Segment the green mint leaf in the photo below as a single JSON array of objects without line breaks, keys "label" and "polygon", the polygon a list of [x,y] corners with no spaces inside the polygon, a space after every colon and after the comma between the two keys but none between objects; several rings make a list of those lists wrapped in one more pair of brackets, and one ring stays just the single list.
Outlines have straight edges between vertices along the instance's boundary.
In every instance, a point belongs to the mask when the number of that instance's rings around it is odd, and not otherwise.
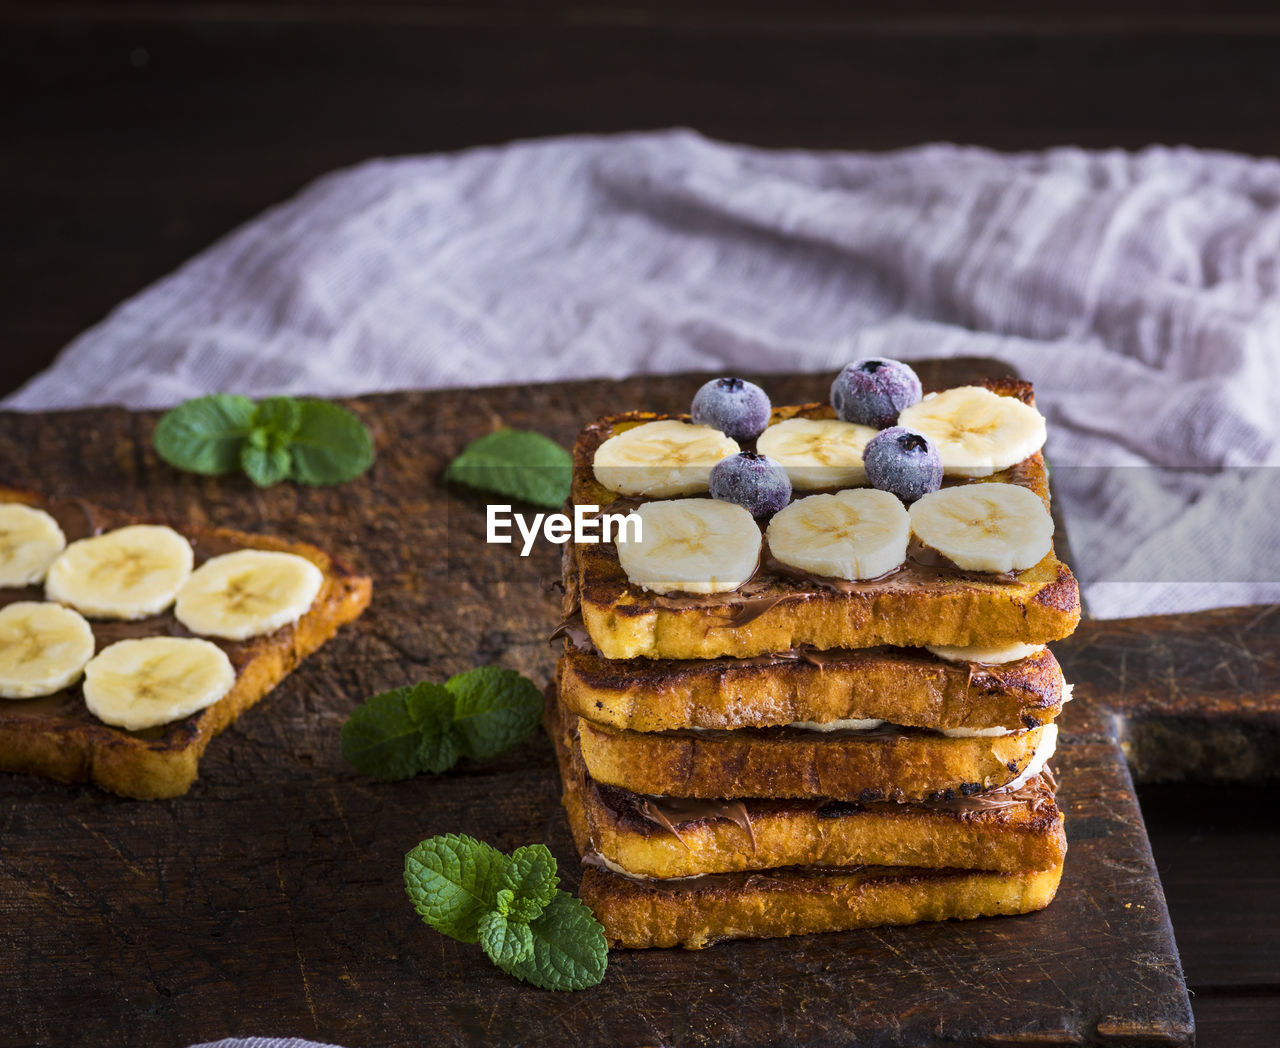
[{"label": "green mint leaf", "polygon": [[302,399],[298,404],[300,413],[298,424],[290,439],[293,478],[303,483],[316,485],[335,484],[350,480],[367,470],[374,460],[373,442],[367,427],[350,411],[330,402],[314,399]]},{"label": "green mint leaf", "polygon": [[497,965],[505,970],[530,959],[533,953],[533,935],[527,922],[509,921],[501,912],[490,912],[481,916],[478,923],[479,942],[486,955]]},{"label": "green mint leaf", "polygon": [[300,404],[294,397],[278,396],[261,400],[256,404],[252,419],[253,426],[275,436],[283,446],[296,432],[301,424],[302,410]]},{"label": "green mint leaf", "polygon": [[539,722],[545,700],[536,685],[515,671],[498,667],[482,667],[456,675],[444,684],[455,697],[454,720],[464,754],[473,758],[489,758],[527,739]]},{"label": "green mint leaf", "polygon": [[461,941],[473,943],[479,941],[481,917],[494,910],[499,881],[509,859],[489,845],[464,835],[449,834],[426,839],[406,855],[404,874],[406,891],[415,909],[424,921],[440,932]]},{"label": "green mint leaf", "polygon": [[530,922],[537,918],[551,902],[556,892],[558,881],[556,860],[544,844],[519,847],[512,853],[511,861],[503,875],[504,890],[499,892],[498,909],[503,916],[515,921]]},{"label": "green mint leaf", "polygon": [[445,473],[446,479],[477,490],[499,494],[543,507],[560,508],[569,496],[572,471],[572,459],[569,453],[549,438],[534,432],[503,428],[473,441],[452,461]]},{"label": "green mint leaf", "polygon": [[254,404],[248,397],[226,394],[215,394],[186,401],[165,413],[157,423],[153,437],[156,452],[165,461],[177,468],[207,475],[219,475],[232,472],[239,468],[241,449],[251,428],[254,411]]},{"label": "green mint leaf", "polygon": [[424,771],[441,772],[453,766],[460,755],[460,746],[453,724],[453,696],[441,685],[423,682],[373,696],[351,713],[342,728],[341,751],[344,759],[364,776],[389,781],[410,778]]},{"label": "green mint leaf", "polygon": [[439,774],[452,768],[464,753],[454,721],[454,698],[445,686],[429,682],[420,682],[410,688],[406,701],[408,711],[418,728],[421,738],[418,754],[419,770]]},{"label": "green mint leaf", "polygon": [[540,916],[528,926],[533,938],[532,954],[525,960],[499,966],[504,970],[540,988],[554,990],[578,990],[597,985],[603,978],[607,963],[608,950],[603,928],[586,905],[569,893],[559,890]]},{"label": "green mint leaf", "polygon": [[263,430],[254,430],[251,434],[250,440],[243,445],[240,456],[240,466],[254,484],[260,487],[267,487],[282,481],[288,476],[290,465],[290,456],[287,448],[280,446],[271,446],[269,441],[261,447],[254,438]]}]

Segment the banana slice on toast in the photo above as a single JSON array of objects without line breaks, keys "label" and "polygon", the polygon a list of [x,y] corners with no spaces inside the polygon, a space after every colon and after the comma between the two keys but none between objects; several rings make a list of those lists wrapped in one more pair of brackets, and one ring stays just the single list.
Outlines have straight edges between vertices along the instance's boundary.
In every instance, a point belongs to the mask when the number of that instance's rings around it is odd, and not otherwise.
[{"label": "banana slice on toast", "polygon": [[53,694],[77,681],[94,652],[95,640],[89,623],[78,613],[61,605],[31,601],[11,603],[0,610],[0,699],[25,699]]},{"label": "banana slice on toast", "polygon": [[232,688],[237,675],[225,651],[206,640],[166,636],[120,641],[105,648],[85,666],[83,690],[88,710],[104,722],[133,732],[178,720],[216,703]]},{"label": "banana slice on toast", "polygon": [[1014,643],[997,647],[969,646],[926,646],[926,650],[945,661],[960,663],[971,663],[987,666],[1002,665],[1021,660],[1044,650],[1045,645],[1039,644]]},{"label": "banana slice on toast", "polygon": [[871,489],[860,489],[808,496],[792,503],[774,516],[766,531],[771,555],[782,564],[816,575],[853,581],[878,578],[900,566],[906,558],[910,532],[910,517],[900,500],[892,493]]},{"label": "banana slice on toast", "polygon": [[911,529],[920,542],[939,553],[960,569],[978,572],[1006,572],[1031,568],[1052,550],[1053,521],[1041,498],[1027,489],[1007,483],[989,482],[944,488],[924,496],[912,504],[909,511]]},{"label": "banana slice on toast", "polygon": [[982,477],[1008,468],[1039,451],[1044,445],[1047,433],[1045,419],[1036,409],[1013,397],[1001,396],[981,386],[963,386],[928,395],[899,414],[898,424],[924,434],[936,445],[942,460],[944,475]]},{"label": "banana slice on toast", "polygon": [[658,593],[674,592],[709,593],[733,591],[751,578],[758,566],[762,541],[760,530],[750,513],[736,504],[710,499],[681,499],[644,504],[637,511],[641,518],[641,541],[617,541],[619,562],[632,583]]},{"label": "banana slice on toast", "polygon": [[66,546],[66,539],[56,520],[45,511],[19,503],[0,504],[0,587],[23,587],[40,583],[44,578],[50,566]]},{"label": "banana slice on toast", "polygon": [[767,428],[757,440],[757,451],[783,465],[795,490],[807,490],[864,486],[868,483],[863,462],[863,451],[867,443],[878,431],[872,427],[833,419],[790,418],[779,422]]},{"label": "banana slice on toast", "polygon": [[46,595],[49,600],[69,605],[88,617],[135,620],[158,614],[172,604],[179,589],[191,573],[194,557],[189,541],[171,528],[155,525],[132,525],[71,543],[50,566],[46,579]]},{"label": "banana slice on toast", "polygon": [[323,586],[324,574],[310,561],[296,554],[246,549],[212,558],[194,571],[177,595],[175,615],[179,622],[194,633],[234,640],[242,640],[271,632],[296,621],[308,611]]},{"label": "banana slice on toast", "polygon": [[659,498],[697,494],[708,490],[711,469],[720,460],[738,452],[739,444],[713,427],[669,419],[644,423],[611,436],[600,445],[594,455],[593,466],[596,477],[607,489],[628,496]]}]

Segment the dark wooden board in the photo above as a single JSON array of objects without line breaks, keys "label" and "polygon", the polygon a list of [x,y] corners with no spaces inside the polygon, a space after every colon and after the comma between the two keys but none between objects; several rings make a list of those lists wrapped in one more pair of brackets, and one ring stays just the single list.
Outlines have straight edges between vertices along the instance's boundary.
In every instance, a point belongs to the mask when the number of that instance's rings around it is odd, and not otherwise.
[{"label": "dark wooden board", "polygon": [[[540,737],[490,763],[400,784],[365,783],[342,764],[337,735],[345,713],[369,692],[494,661],[545,679],[553,657],[544,639],[558,616],[544,585],[559,573],[555,549],[544,545],[528,560],[482,544],[482,498],[443,491],[438,476],[452,454],[498,421],[537,429],[567,443],[584,420],[625,405],[672,411],[688,403],[699,376],[370,397],[355,404],[376,429],[381,456],[370,475],[340,490],[271,489],[178,475],[156,460],[148,447],[153,416],[106,410],[42,416],[0,415],[0,479],[163,518],[207,521],[323,541],[375,577],[370,611],[211,745],[190,795],[172,802],[134,802],[27,777],[0,775],[0,1008],[13,1019],[0,1030],[0,1044],[181,1044],[237,1033],[298,1034],[351,1046],[439,1043],[785,1044],[1190,1044],[1191,1017],[1166,911],[1132,786],[1106,711],[1091,704],[1086,688],[1064,714],[1060,767],[1071,848],[1060,896],[1046,912],[1028,917],[722,945],[704,953],[616,951],[600,989],[568,996],[532,990],[494,971],[475,949],[445,939],[416,921],[399,885],[403,853],[422,837],[451,830],[476,834],[503,848],[548,841],[571,884],[577,877],[549,745]],[[778,402],[820,398],[829,376],[770,376],[766,384]],[[950,385],[971,363],[928,370],[926,380]]]}]

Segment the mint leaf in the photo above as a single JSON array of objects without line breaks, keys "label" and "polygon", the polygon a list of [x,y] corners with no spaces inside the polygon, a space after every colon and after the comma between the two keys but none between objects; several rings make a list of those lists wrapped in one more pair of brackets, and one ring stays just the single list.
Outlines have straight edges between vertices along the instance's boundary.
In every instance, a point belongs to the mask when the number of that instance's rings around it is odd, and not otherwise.
[{"label": "mint leaf", "polygon": [[[290,456],[287,448],[277,445],[257,446],[251,436],[250,441],[245,442],[240,452],[240,465],[244,472],[256,486],[265,487],[273,485],[283,480],[288,476],[290,465]],[[262,431],[254,430],[254,434]]]},{"label": "mint leaf", "polygon": [[540,916],[528,926],[533,936],[532,953],[527,959],[509,964],[498,964],[506,971],[540,988],[555,990],[578,990],[597,985],[603,978],[607,965],[607,945],[603,928],[586,905],[565,891],[559,890]]},{"label": "mint leaf", "polygon": [[512,853],[511,860],[503,875],[504,890],[499,892],[499,913],[516,921],[529,922],[538,917],[554,898],[558,882],[556,860],[544,844],[519,847]]},{"label": "mint leaf", "polygon": [[420,733],[421,741],[417,755],[419,770],[439,774],[452,768],[462,756],[462,748],[458,732],[454,724],[454,697],[444,686],[430,682],[420,682],[409,689],[406,706]]},{"label": "mint leaf", "polygon": [[446,834],[423,841],[406,855],[404,874],[406,891],[418,914],[437,931],[464,942],[477,942],[480,935],[479,923],[484,914],[493,911],[500,877],[510,859],[489,845],[464,835]]},{"label": "mint leaf", "polygon": [[497,667],[482,667],[456,675],[444,684],[455,697],[454,718],[463,751],[467,756],[481,759],[491,757],[527,739],[539,722],[544,704],[543,696],[535,685],[516,671]]},{"label": "mint leaf", "polygon": [[248,397],[226,394],[215,394],[186,401],[165,413],[157,423],[153,437],[156,452],[165,461],[178,468],[206,475],[219,475],[232,472],[239,468],[241,448],[251,428],[254,411],[254,404]]},{"label": "mint leaf", "polygon": [[530,959],[533,952],[533,935],[527,923],[509,920],[500,912],[490,912],[483,915],[478,922],[479,943],[486,954],[497,965],[505,970],[516,964]]},{"label": "mint leaf", "polygon": [[303,399],[298,404],[300,413],[297,427],[291,436],[292,478],[303,483],[317,485],[342,483],[359,475],[369,468],[374,458],[373,442],[368,430],[354,414],[341,406],[323,400]]},{"label": "mint leaf", "polygon": [[491,492],[549,508],[560,508],[569,496],[572,471],[572,459],[569,453],[549,438],[534,432],[503,428],[473,441],[451,463],[445,473],[446,479],[481,491]]},{"label": "mint leaf", "polygon": [[256,404],[252,418],[252,427],[265,430],[284,445],[300,427],[302,411],[300,404],[294,397],[278,396],[261,400]]},{"label": "mint leaf", "polygon": [[453,697],[443,686],[426,682],[372,696],[352,712],[342,727],[341,755],[362,774],[372,778],[390,781],[410,778],[424,771],[441,772],[453,766],[461,753],[453,724]]}]

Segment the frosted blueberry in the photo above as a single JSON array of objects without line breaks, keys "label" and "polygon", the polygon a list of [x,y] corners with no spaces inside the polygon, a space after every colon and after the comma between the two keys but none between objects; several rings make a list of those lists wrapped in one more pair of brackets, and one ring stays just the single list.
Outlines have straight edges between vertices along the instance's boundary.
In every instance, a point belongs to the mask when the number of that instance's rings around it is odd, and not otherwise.
[{"label": "frosted blueberry", "polygon": [[936,447],[925,435],[901,426],[895,426],[881,431],[866,444],[863,454],[864,464],[868,479],[875,488],[893,493],[908,503],[940,488],[943,475],[943,468],[940,455]]},{"label": "frosted blueberry", "polygon": [[691,410],[692,421],[696,424],[712,426],[736,441],[752,440],[762,432],[768,423],[771,407],[769,398],[759,386],[738,378],[727,377],[713,380],[703,385],[694,397]]},{"label": "frosted blueberry", "polygon": [[758,520],[770,517],[788,504],[791,494],[792,486],[786,470],[774,460],[752,451],[745,451],[720,460],[711,470],[709,488],[711,496],[715,499],[734,503],[744,508]]},{"label": "frosted blueberry", "polygon": [[845,421],[882,428],[893,425],[900,411],[919,401],[922,396],[922,386],[914,370],[904,363],[884,358],[869,358],[851,362],[838,374],[831,387],[830,401],[838,417]]}]

